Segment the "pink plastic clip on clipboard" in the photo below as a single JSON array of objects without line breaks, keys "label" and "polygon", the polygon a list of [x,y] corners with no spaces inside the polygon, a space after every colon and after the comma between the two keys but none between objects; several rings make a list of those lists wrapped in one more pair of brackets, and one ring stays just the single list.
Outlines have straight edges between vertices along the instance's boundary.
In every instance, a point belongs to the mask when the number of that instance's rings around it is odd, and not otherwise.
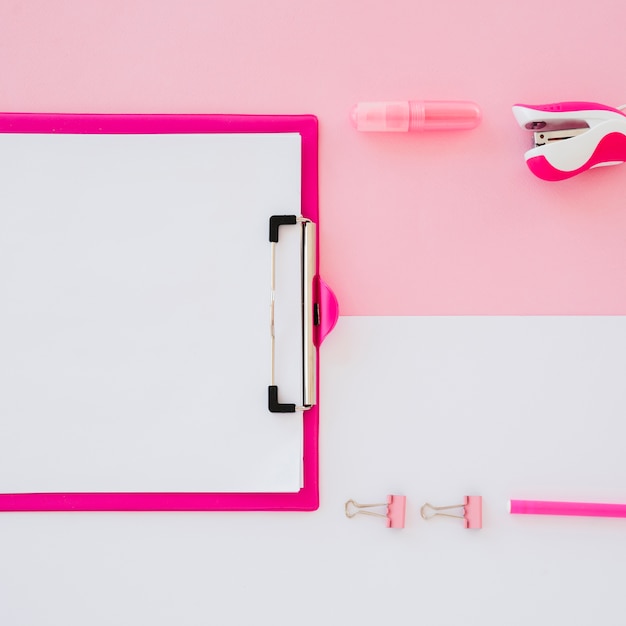
[{"label": "pink plastic clip on clipboard", "polygon": [[[301,136],[301,200],[300,213],[303,220],[318,224],[318,138],[317,119],[312,116],[149,115],[9,114],[0,114],[0,134],[127,135],[268,134],[293,133]],[[184,491],[144,492],[135,491],[55,492],[0,493],[0,511],[192,511],[215,510],[313,510],[318,507],[318,441],[319,403],[315,403],[300,415],[303,422],[303,438],[302,488],[298,491],[274,493],[248,493]],[[306,312],[314,324],[310,338],[316,355],[320,345],[337,320],[338,310],[336,298],[319,276],[319,254],[315,254],[314,268],[308,268],[311,275],[312,295],[311,310]],[[318,229],[312,229],[315,234],[311,245],[319,252]],[[311,358],[310,362],[317,374],[319,369],[319,359]],[[311,397],[317,396],[318,377],[311,376],[316,388]],[[285,212],[283,207],[275,207],[276,215]]]}]

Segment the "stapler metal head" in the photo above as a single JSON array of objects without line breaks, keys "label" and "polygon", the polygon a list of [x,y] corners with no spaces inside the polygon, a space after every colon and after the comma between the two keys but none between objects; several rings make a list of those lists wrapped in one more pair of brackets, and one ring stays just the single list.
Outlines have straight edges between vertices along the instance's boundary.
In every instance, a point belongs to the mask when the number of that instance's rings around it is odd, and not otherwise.
[{"label": "stapler metal head", "polygon": [[623,110],[592,102],[563,102],[543,105],[528,105],[518,104],[513,106],[513,114],[520,127],[533,133],[533,147],[525,153],[525,160],[530,170],[539,178],[550,181],[564,180],[595,167],[620,164],[626,161],[626,114]]}]

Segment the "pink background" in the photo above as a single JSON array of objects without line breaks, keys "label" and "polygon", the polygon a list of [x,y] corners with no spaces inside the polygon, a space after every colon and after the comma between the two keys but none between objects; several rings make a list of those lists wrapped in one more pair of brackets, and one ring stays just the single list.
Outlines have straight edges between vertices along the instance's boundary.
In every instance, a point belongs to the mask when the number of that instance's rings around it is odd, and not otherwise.
[{"label": "pink background", "polygon": [[[292,0],[241,1],[69,0],[0,1],[0,110],[21,112],[312,113],[320,119],[321,272],[337,293],[343,315],[388,314],[487,314],[626,313],[626,166],[588,172],[568,182],[546,183],[531,176],[522,158],[531,140],[514,123],[510,108],[515,102],[537,103],[582,99],[616,106],[626,102],[623,74],[625,5],[618,0],[505,3],[494,0],[445,2],[320,0],[305,3]],[[405,99],[473,99],[483,107],[484,121],[477,130],[450,134],[372,135],[355,133],[348,121],[349,108],[358,100]]]}]

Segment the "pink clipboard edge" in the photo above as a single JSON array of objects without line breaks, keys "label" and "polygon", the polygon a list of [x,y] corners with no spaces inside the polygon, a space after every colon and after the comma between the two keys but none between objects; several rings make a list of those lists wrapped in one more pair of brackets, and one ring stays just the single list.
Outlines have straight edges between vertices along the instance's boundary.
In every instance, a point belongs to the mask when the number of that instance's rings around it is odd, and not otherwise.
[{"label": "pink clipboard edge", "polygon": [[[169,114],[65,114],[1,113],[0,118],[0,133],[134,134],[211,133],[299,133],[302,138],[302,215],[318,224],[316,280],[316,302],[320,305],[323,323],[317,331],[316,342],[319,351],[319,345],[334,326],[338,316],[337,300],[328,287],[319,277],[318,119],[311,115],[273,115]],[[319,403],[304,413],[304,440],[303,487],[298,493],[217,493],[213,492],[109,493],[34,493],[0,494],[0,511],[284,511],[313,511],[319,507]],[[319,357],[317,361],[319,387]]]}]

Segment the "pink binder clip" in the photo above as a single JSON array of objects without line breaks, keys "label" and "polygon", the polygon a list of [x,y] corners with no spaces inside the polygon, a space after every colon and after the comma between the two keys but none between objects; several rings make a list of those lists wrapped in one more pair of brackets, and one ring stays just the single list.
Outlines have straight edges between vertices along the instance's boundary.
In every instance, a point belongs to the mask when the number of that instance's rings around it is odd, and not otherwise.
[{"label": "pink binder clip", "polygon": [[[405,528],[406,496],[400,495],[387,495],[387,503],[367,504],[360,504],[352,500],[348,500],[345,504],[345,511],[346,517],[351,518],[359,514],[367,515],[386,518],[386,524],[387,528]],[[382,513],[366,510],[373,508],[386,507],[386,513]]]},{"label": "pink binder clip", "polygon": [[[456,518],[464,520],[464,527],[467,529],[482,529],[482,496],[465,496],[462,504],[439,507],[436,507],[428,503],[424,504],[421,508],[420,512],[423,519],[427,521],[436,516],[442,516]],[[458,515],[438,512],[458,508],[463,508],[463,515]]]}]

